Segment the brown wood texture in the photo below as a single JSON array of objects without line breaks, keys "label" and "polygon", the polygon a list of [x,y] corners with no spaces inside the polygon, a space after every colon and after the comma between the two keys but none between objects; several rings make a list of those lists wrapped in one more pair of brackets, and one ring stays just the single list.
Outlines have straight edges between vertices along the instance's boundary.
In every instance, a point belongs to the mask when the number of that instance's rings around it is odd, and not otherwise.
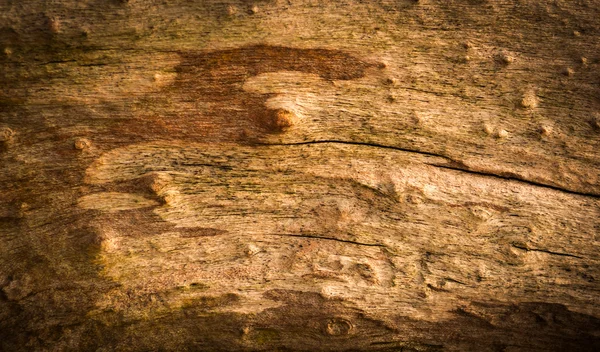
[{"label": "brown wood texture", "polygon": [[502,0],[244,1],[236,0],[142,1],[0,0],[0,351],[32,351],[299,350],[452,351],[600,351],[600,1],[565,1]]}]

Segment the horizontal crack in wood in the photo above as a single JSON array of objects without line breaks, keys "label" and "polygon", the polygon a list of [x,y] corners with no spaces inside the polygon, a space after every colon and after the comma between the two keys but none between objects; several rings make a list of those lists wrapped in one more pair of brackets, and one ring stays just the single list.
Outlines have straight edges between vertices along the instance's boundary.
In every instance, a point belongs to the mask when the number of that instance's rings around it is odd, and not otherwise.
[{"label": "horizontal crack in wood", "polygon": [[515,248],[527,251],[547,253],[548,254],[560,256],[569,257],[580,259],[584,259],[584,257],[579,256],[567,253],[556,252],[544,249],[541,249],[529,248],[525,246],[514,243],[510,244]]},{"label": "horizontal crack in wood", "polygon": [[451,165],[429,164],[428,165],[441,168],[457,171],[464,172],[476,175],[492,177],[506,180],[510,180],[524,183],[532,186],[541,187],[570,194],[600,199],[600,195],[592,193],[581,192],[569,190],[564,188],[534,181],[529,180],[522,178],[515,174],[511,176],[506,176],[487,172],[477,171],[465,168],[450,166]]},{"label": "horizontal crack in wood", "polygon": [[451,166],[454,165],[461,165],[462,163],[444,155],[440,154],[412,149],[379,144],[368,142],[362,142],[338,140],[316,140],[310,141],[291,143],[258,143],[255,145],[264,146],[296,146],[316,144],[341,144],[379,148],[395,150],[404,152],[413,153],[429,156],[442,158],[449,161],[452,165],[445,165],[433,163],[424,163],[427,165],[439,168],[468,173],[481,176],[493,177],[495,178],[520,182],[533,186],[546,188],[570,194],[600,199],[600,194],[575,191],[560,187],[525,179],[516,174],[504,175],[470,169],[465,167]]},{"label": "horizontal crack in wood", "polygon": [[337,238],[321,236],[314,235],[298,234],[268,234],[266,235],[273,236],[290,237],[294,237],[312,239],[316,239],[334,241],[338,242],[351,244],[363,246],[378,247],[386,247],[385,245],[376,243],[364,243],[355,241],[339,239]]},{"label": "horizontal crack in wood", "polygon": [[416,153],[424,155],[443,158],[453,162],[456,161],[444,155],[428,152],[422,151],[406,148],[391,146],[368,142],[345,141],[343,140],[316,140],[314,141],[310,141],[291,143],[258,143],[255,145],[264,146],[296,146],[318,144],[342,144],[360,146],[366,146],[370,147],[388,149],[412,153]]}]

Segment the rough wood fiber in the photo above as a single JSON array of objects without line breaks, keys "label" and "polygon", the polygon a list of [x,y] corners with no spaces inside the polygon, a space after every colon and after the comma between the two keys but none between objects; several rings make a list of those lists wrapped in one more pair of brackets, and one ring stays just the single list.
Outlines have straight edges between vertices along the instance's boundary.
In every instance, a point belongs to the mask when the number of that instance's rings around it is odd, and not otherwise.
[{"label": "rough wood fiber", "polygon": [[594,351],[600,349],[600,152],[600,9],[598,1],[468,0],[322,1],[23,1],[0,0],[0,349],[61,351],[228,350],[550,351]]}]

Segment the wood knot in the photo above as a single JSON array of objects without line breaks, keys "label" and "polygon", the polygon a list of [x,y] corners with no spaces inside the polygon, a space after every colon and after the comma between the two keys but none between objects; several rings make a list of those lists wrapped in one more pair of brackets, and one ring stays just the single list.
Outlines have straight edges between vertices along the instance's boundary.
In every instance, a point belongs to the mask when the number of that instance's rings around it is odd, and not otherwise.
[{"label": "wood knot", "polygon": [[88,139],[84,138],[78,138],[74,141],[74,145],[75,149],[79,150],[83,150],[87,149],[91,146],[91,142]]},{"label": "wood knot", "polygon": [[539,102],[537,96],[532,92],[527,92],[523,97],[521,101],[521,107],[528,109],[533,109],[537,108]]},{"label": "wood knot", "polygon": [[329,320],[326,327],[326,334],[333,336],[341,336],[350,334],[353,329],[352,323],[345,319],[341,318],[334,318]]},{"label": "wood knot", "polygon": [[245,249],[244,253],[245,251],[246,256],[250,257],[255,255],[260,252],[261,252],[261,248],[255,245],[251,244],[249,244]]},{"label": "wood knot", "polygon": [[0,128],[0,142],[8,142],[12,140],[15,134],[14,131],[7,127],[3,127],[5,128]]},{"label": "wood knot", "polygon": [[509,134],[508,131],[504,130],[505,129],[500,129],[497,133],[497,138],[504,139],[502,138],[507,138]]},{"label": "wood knot", "polygon": [[595,113],[590,122],[591,122],[592,127],[597,130],[600,131],[600,113]]},{"label": "wood knot", "polygon": [[483,125],[483,131],[488,135],[493,135],[494,131],[494,128],[490,125],[486,123],[486,124]]},{"label": "wood knot", "polygon": [[151,173],[144,177],[140,182],[145,186],[147,191],[156,196],[162,199],[162,197],[168,190],[169,186],[172,181],[171,177],[167,174]]},{"label": "wood knot", "polygon": [[56,34],[60,32],[61,30],[61,23],[59,19],[57,18],[49,18],[47,23],[48,29],[49,29],[51,33]]},{"label": "wood knot", "polygon": [[296,117],[294,113],[284,109],[277,109],[273,110],[269,110],[268,118],[266,122],[267,128],[273,132],[284,132],[290,128],[294,123]]},{"label": "wood knot", "polygon": [[501,53],[499,56],[499,61],[505,65],[509,65],[512,64],[515,60],[514,56],[511,55],[507,53]]},{"label": "wood knot", "polygon": [[563,70],[563,74],[566,76],[573,76],[575,73],[574,69],[570,67],[568,67]]},{"label": "wood knot", "polygon": [[544,125],[540,127],[539,131],[542,136],[549,136],[552,134],[553,130],[552,126]]},{"label": "wood knot", "polygon": [[238,10],[236,6],[232,5],[229,5],[227,9],[227,13],[229,16],[233,16],[237,14]]},{"label": "wood knot", "polygon": [[384,82],[386,85],[395,87],[396,86],[398,85],[398,80],[395,78],[391,77],[386,79],[385,78]]},{"label": "wood knot", "polygon": [[580,62],[581,60],[581,64],[584,66],[587,66],[588,64],[588,59],[585,57],[581,57]]}]

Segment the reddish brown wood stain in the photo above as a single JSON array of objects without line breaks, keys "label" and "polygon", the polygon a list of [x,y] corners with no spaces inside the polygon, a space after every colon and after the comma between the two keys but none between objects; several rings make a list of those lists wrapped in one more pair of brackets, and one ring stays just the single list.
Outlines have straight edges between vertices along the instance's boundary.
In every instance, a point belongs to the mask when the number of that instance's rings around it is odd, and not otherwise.
[{"label": "reddish brown wood stain", "polygon": [[300,49],[276,46],[258,45],[241,48],[207,52],[180,52],[181,62],[176,69],[177,79],[156,96],[150,98],[153,104],[164,99],[167,113],[159,116],[151,113],[143,117],[143,121],[136,119],[129,122],[125,128],[121,126],[115,127],[121,134],[126,131],[136,136],[138,140],[147,138],[158,139],[166,135],[171,139],[193,139],[197,141],[250,141],[268,133],[282,133],[292,125],[287,111],[271,110],[264,105],[270,94],[249,93],[243,90],[243,84],[250,77],[270,72],[284,71],[295,71],[311,74],[316,74],[326,80],[349,80],[364,77],[367,68],[382,66],[367,62],[340,51],[321,49]]},{"label": "reddish brown wood stain", "polygon": [[[177,77],[175,82],[158,93],[144,98],[152,102],[147,105],[161,106],[161,114],[145,112],[123,122],[115,122],[111,128],[112,133],[119,136],[119,141],[139,142],[164,139],[200,142],[219,142],[226,141],[251,142],[268,133],[283,133],[293,125],[293,113],[280,109],[268,109],[264,104],[272,95],[246,92],[243,88],[244,82],[250,77],[270,72],[284,71],[295,71],[318,75],[326,80],[349,80],[363,77],[367,69],[382,66],[361,60],[344,52],[324,49],[300,49],[258,45],[249,47],[209,52],[181,52],[181,64],[176,67]],[[125,223],[111,221],[108,215],[100,216],[96,222],[119,229],[131,236],[142,236],[146,234],[165,232],[175,226],[164,222],[149,209],[128,210]],[[164,199],[157,198],[148,185],[152,181],[150,176],[146,179],[102,185],[102,191],[112,191],[141,194],[162,204]],[[222,230],[196,228],[179,230],[183,236],[190,237],[220,234]],[[194,109],[195,104],[202,105],[201,109]],[[143,228],[134,224],[146,224]]]}]

